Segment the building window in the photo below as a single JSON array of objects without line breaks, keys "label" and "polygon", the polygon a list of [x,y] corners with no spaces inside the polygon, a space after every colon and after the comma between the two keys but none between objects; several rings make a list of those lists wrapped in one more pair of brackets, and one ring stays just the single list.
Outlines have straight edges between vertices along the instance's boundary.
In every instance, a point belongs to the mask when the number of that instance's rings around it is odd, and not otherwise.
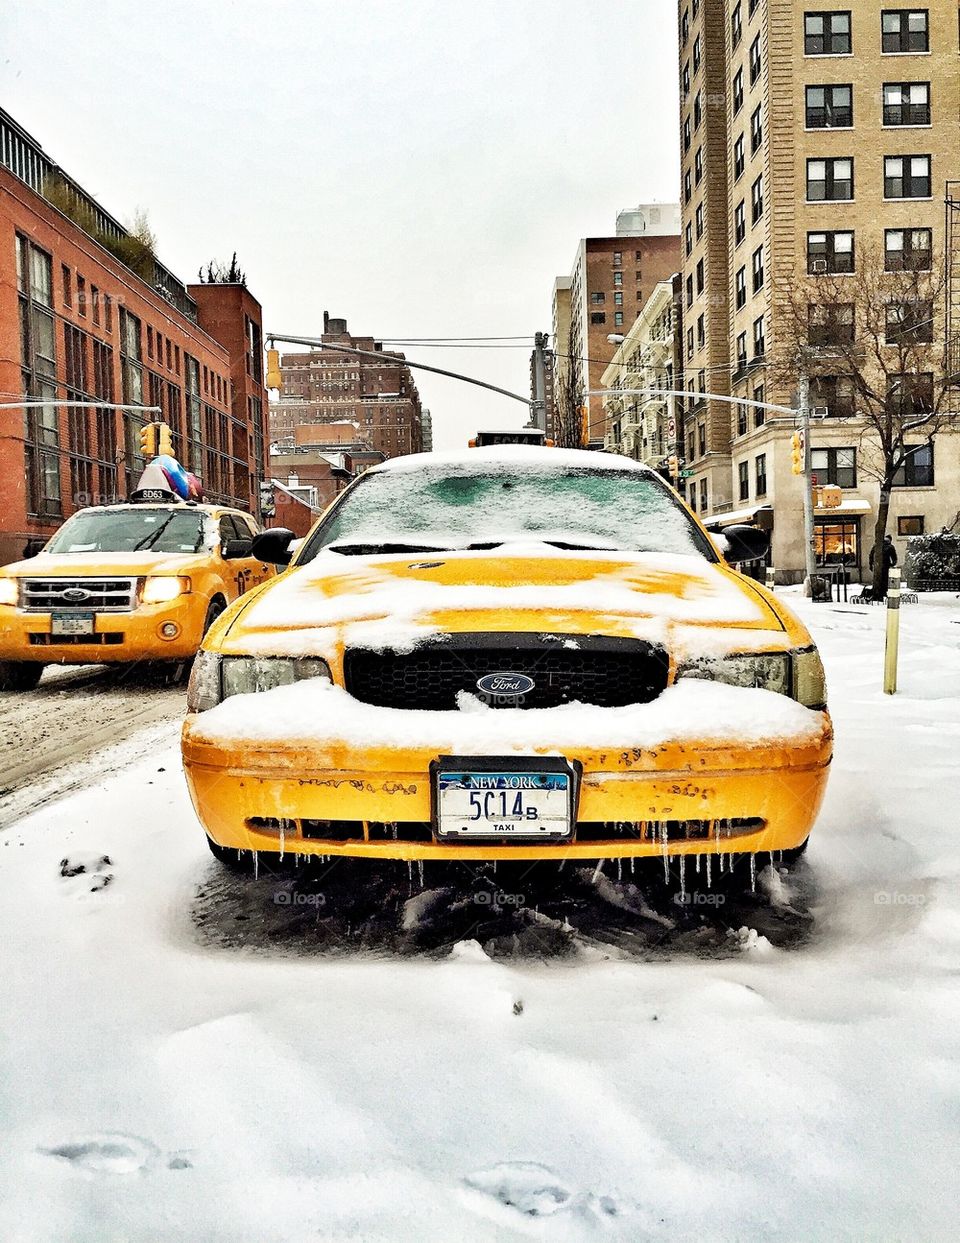
[{"label": "building window", "polygon": [[699,483],[700,499],[700,506],[701,512],[706,513],[708,509],[708,479],[702,478]]},{"label": "building window", "polygon": [[932,269],[932,230],[928,228],[921,229],[898,229],[885,231],[885,267],[887,271],[927,271]]},{"label": "building window", "polygon": [[749,498],[749,464],[747,460],[738,464],[738,474],[739,496],[739,501],[747,501]]},{"label": "building window", "polygon": [[689,38],[689,9],[684,9],[681,19],[680,28],[680,38],[681,46],[686,46]]},{"label": "building window", "polygon": [[623,306],[623,292],[620,290],[614,292],[614,306]]},{"label": "building window", "polygon": [[692,254],[693,246],[693,228],[692,223],[688,222],[685,228],[685,247],[686,255],[689,256]]},{"label": "building window", "polygon": [[925,126],[931,124],[930,84],[925,82],[912,83],[885,83],[883,89],[883,125],[888,126]]},{"label": "building window", "polygon": [[141,334],[141,321],[124,307],[120,309],[122,400],[124,404],[143,404],[143,380]]},{"label": "building window", "polygon": [[929,198],[931,194],[931,158],[929,155],[895,156],[884,157],[884,195],[886,199]]},{"label": "building window", "polygon": [[71,269],[65,264],[61,264],[61,271],[63,298],[63,302],[66,307],[72,307],[73,302],[72,281]]},{"label": "building window", "polygon": [[602,292],[591,292],[590,296],[591,304],[594,305],[602,305],[605,301],[605,293],[601,291]]},{"label": "building window", "polygon": [[755,460],[756,495],[758,499],[766,496],[767,492],[766,454],[758,454]]},{"label": "building window", "polygon": [[735,231],[735,244],[738,245],[743,242],[746,234],[745,209],[745,203],[742,199],[736,207],[734,215]]},{"label": "building window", "polygon": [[78,273],[76,278],[77,294],[77,311],[79,316],[86,316],[86,281],[84,277]]},{"label": "building window", "polygon": [[765,355],[765,323],[764,316],[760,315],[754,322],[753,327],[753,350],[755,359],[762,359]]},{"label": "building window", "polygon": [[694,297],[693,286],[693,277],[691,273],[686,279],[686,305],[688,309],[692,306]]},{"label": "building window", "polygon": [[103,301],[104,329],[110,335],[113,331],[113,302],[109,295],[103,294]]},{"label": "building window", "polygon": [[805,54],[810,56],[825,55],[841,55],[850,54],[852,50],[851,27],[851,11],[832,11],[805,14]]},{"label": "building window", "polygon": [[698,260],[696,267],[696,291],[698,296],[704,292],[705,286],[705,271],[704,258]]},{"label": "building window", "polygon": [[747,300],[746,267],[742,267],[736,272],[735,283],[735,305],[737,310],[742,309],[745,305]]},{"label": "building window", "polygon": [[905,446],[907,455],[904,462],[893,477],[893,487],[933,487],[935,482],[934,467],[934,451],[932,442],[915,446]]},{"label": "building window", "polygon": [[689,95],[691,87],[691,83],[689,62],[685,62],[682,73],[682,92],[684,99]]},{"label": "building window", "polygon": [[618,311],[614,313],[614,325],[618,327],[623,325],[624,319],[623,312]]},{"label": "building window", "polygon": [[704,217],[703,204],[701,203],[696,207],[695,218],[696,236],[698,240],[702,238],[704,231]]},{"label": "building window", "polygon": [[933,300],[921,299],[914,301],[893,301],[886,305],[886,344],[933,343]]},{"label": "building window", "polygon": [[835,274],[850,273],[854,271],[854,232],[831,231],[825,232],[807,233],[807,269],[809,274]]},{"label": "building window", "polygon": [[744,100],[744,90],[743,71],[741,67],[735,74],[732,81],[732,105],[733,115],[736,116],[742,108]]},{"label": "building window", "polygon": [[735,180],[740,178],[744,172],[745,164],[745,151],[744,136],[741,134],[735,141],[733,149],[734,176]]},{"label": "building window", "polygon": [[98,287],[91,285],[91,296],[92,316],[93,324],[100,327],[101,321],[101,296]]},{"label": "building window", "polygon": [[693,72],[698,73],[702,60],[702,37],[698,34],[693,43]]},{"label": "building window", "polygon": [[698,456],[702,458],[706,456],[707,450],[706,425],[703,421],[698,424]]},{"label": "building window", "polygon": [[807,159],[807,200],[812,202],[825,201],[846,201],[854,199],[853,158]]},{"label": "building window", "polygon": [[904,418],[930,414],[933,409],[933,374],[929,372],[915,372],[907,374],[901,374],[888,377],[888,387],[886,399],[886,407],[891,413]]},{"label": "building window", "polygon": [[750,82],[753,86],[760,77],[762,65],[760,36],[758,33],[751,45],[749,55]]},{"label": "building window", "polygon": [[622,271],[615,271],[613,274],[613,282],[614,286],[622,286],[623,282],[623,275]]},{"label": "building window", "polygon": [[929,31],[928,10],[886,10],[882,12],[881,24],[882,30],[882,49],[884,53],[913,53],[929,51]]},{"label": "building window", "polygon": [[592,312],[590,316],[590,321],[591,325],[602,325],[606,323],[606,317],[605,312]]},{"label": "building window", "polygon": [[810,406],[813,413],[834,418],[849,418],[855,414],[854,393],[854,383],[851,376],[839,375],[821,375],[810,378]]},{"label": "building window", "polygon": [[622,252],[613,252],[612,262],[614,267],[620,267],[622,264]]},{"label": "building window", "polygon": [[702,108],[702,92],[698,91],[694,99],[693,116],[694,129],[699,129],[701,125],[703,117]]},{"label": "building window", "polygon": [[[245,316],[246,373],[258,384],[262,384],[263,375],[263,355],[261,331],[260,325],[249,317]],[[177,368],[179,373],[179,361]]]},{"label": "building window", "polygon": [[683,133],[683,144],[685,152],[689,151],[692,143],[692,133],[690,116],[689,116],[684,120]]},{"label": "building window", "polygon": [[741,403],[737,407],[737,435],[742,436],[746,434],[748,429],[748,419],[747,406]]},{"label": "building window", "polygon": [[853,303],[816,303],[808,305],[808,338],[810,346],[836,346],[855,341],[855,316]]},{"label": "building window", "polygon": [[[21,234],[16,234],[15,241],[20,334],[22,392],[26,395],[53,403],[57,397],[56,369],[55,322],[53,310],[53,266],[51,256]],[[24,410],[24,447],[28,510],[41,517],[60,517],[61,505],[58,408],[53,404]]]},{"label": "building window", "polygon": [[857,486],[856,457],[856,449],[852,447],[840,448],[830,448],[810,449],[811,472],[815,477],[815,484],[820,485],[828,484],[851,490]]},{"label": "building window", "polygon": [[694,174],[695,184],[699,185],[703,178],[703,158],[702,147],[698,147],[694,159]]},{"label": "building window", "polygon": [[741,3],[738,1],[731,13],[731,36],[732,48],[735,49],[739,45],[742,35],[742,16]]},{"label": "building window", "polygon": [[758,105],[751,117],[751,153],[755,155],[762,145],[763,132],[762,127],[762,106]]},{"label": "building window", "polygon": [[[764,424],[766,411],[761,407],[754,407],[754,426],[758,428]],[[765,388],[762,384],[755,387],[753,393],[753,400],[758,403],[763,403],[765,400]]]},{"label": "building window", "polygon": [[754,253],[752,257],[752,289],[754,294],[761,290],[764,284],[764,271],[763,248],[761,245]]},{"label": "building window", "polygon": [[925,531],[925,520],[923,515],[916,516],[898,516],[897,523],[897,532],[899,537],[906,537],[923,535]]},{"label": "building window", "polygon": [[706,344],[705,321],[705,314],[700,314],[697,321],[697,344],[700,349],[704,349]]},{"label": "building window", "polygon": [[736,339],[736,356],[737,370],[738,374],[746,369],[747,361],[747,339],[746,332],[741,332]]},{"label": "building window", "polygon": [[691,361],[694,355],[694,330],[692,326],[687,329],[686,339],[687,341],[687,360]]},{"label": "building window", "polygon": [[764,208],[762,173],[751,186],[751,194],[752,224],[758,223],[762,219]]},{"label": "building window", "polygon": [[806,90],[806,126],[810,129],[837,128],[849,128],[853,126],[852,86],[848,84],[838,85],[808,86]]},{"label": "building window", "polygon": [[184,352],[184,380],[186,423],[186,432],[188,440],[190,469],[196,473],[203,469],[202,427],[200,385],[200,362]]}]

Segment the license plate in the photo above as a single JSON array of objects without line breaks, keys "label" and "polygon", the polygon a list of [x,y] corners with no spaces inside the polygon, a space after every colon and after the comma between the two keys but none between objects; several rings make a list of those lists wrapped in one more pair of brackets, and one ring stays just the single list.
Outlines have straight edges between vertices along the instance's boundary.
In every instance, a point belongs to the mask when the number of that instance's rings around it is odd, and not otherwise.
[{"label": "license plate", "polygon": [[572,836],[574,790],[572,769],[562,761],[487,761],[446,759],[435,765],[435,820],[437,837],[446,840],[565,840]]},{"label": "license plate", "polygon": [[55,636],[78,635],[92,635],[94,631],[94,615],[90,613],[71,614],[53,614],[51,621],[51,633]]}]

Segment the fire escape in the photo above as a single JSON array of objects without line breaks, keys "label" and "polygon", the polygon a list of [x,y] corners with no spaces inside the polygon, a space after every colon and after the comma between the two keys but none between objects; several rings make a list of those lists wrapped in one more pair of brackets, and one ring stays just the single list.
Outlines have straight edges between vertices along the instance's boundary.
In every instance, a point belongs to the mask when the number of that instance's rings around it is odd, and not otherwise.
[{"label": "fire escape", "polygon": [[945,365],[947,383],[960,386],[960,181],[947,183],[946,194],[945,248],[946,282],[946,320]]}]

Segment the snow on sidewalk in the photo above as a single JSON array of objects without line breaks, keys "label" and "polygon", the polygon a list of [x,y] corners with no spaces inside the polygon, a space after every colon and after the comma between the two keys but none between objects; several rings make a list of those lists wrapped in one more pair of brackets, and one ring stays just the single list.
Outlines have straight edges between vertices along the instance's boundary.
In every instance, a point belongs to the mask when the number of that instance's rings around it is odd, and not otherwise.
[{"label": "snow on sidewalk", "polygon": [[176,749],[170,746],[0,834],[0,1237],[3,1243],[348,1239],[953,1239],[960,1209],[956,1173],[960,1086],[960,828],[960,608],[948,601],[904,607],[900,695],[881,695],[883,610],[791,600],[810,623],[825,655],[837,734],[836,770],[808,856],[816,892],[814,937],[799,949],[780,950],[747,935],[740,954],[718,962],[679,952],[642,963],[592,949],[565,961],[490,961],[477,944],[463,943],[443,961],[350,954],[310,958],[266,937],[253,949],[229,949],[201,939],[192,920],[197,890],[215,874],[186,795]]}]

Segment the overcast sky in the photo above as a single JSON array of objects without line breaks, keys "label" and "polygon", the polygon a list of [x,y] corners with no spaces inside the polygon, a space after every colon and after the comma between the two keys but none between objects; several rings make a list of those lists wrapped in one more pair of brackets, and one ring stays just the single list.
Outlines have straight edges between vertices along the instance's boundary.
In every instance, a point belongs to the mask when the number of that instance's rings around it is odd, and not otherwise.
[{"label": "overcast sky", "polygon": [[[323,310],[347,318],[351,331],[382,337],[497,336],[549,331],[552,279],[570,268],[578,237],[612,232],[617,210],[643,201],[676,200],[678,189],[676,6],[671,0],[283,0],[192,0],[27,0],[0,5],[0,101],[58,162],[121,221],[146,208],[163,262],[186,281],[211,257],[226,259],[236,248],[251,289],[263,304],[265,328],[309,336],[321,332]],[[478,426],[519,426],[527,417],[521,405],[425,374],[417,382],[433,414],[437,447],[457,446]],[[505,350],[407,350],[408,355],[528,393],[529,347]]]}]

